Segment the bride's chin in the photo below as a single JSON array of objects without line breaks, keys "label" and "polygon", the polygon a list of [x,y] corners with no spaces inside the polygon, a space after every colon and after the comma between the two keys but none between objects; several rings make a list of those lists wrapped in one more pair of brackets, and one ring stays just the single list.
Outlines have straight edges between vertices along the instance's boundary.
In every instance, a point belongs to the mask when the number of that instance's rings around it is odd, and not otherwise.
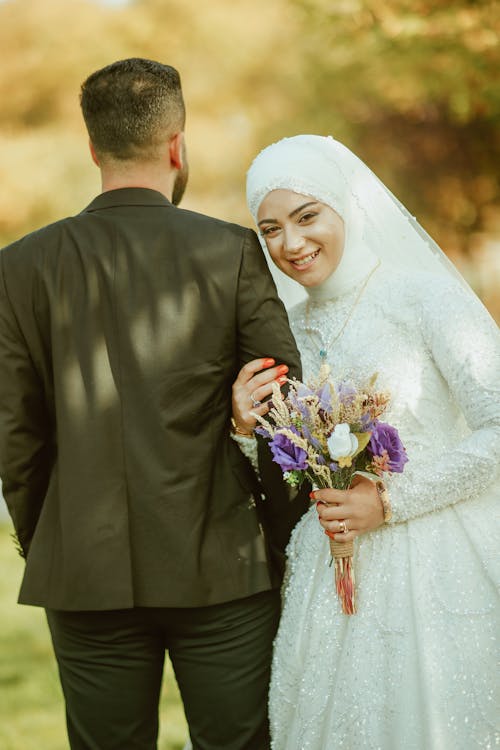
[{"label": "bride's chin", "polygon": [[316,274],[310,278],[306,278],[302,277],[300,278],[294,277],[294,280],[298,282],[302,286],[306,288],[313,288],[317,286],[321,285],[324,280],[323,278],[318,278]]},{"label": "bride's chin", "polygon": [[[305,288],[311,288],[320,285],[324,279],[318,277],[317,273],[315,273],[312,268],[309,274],[307,271],[302,272],[298,272],[293,270],[287,270],[283,272],[288,277]],[[282,271],[285,269],[281,269]]]}]

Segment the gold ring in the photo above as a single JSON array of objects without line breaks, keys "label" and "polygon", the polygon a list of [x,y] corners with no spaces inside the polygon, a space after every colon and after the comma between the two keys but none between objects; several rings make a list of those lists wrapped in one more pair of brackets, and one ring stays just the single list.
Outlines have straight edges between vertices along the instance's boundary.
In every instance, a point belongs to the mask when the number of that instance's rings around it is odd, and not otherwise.
[{"label": "gold ring", "polygon": [[342,520],[341,522],[340,520],[340,533],[348,534],[348,528],[346,520]]}]

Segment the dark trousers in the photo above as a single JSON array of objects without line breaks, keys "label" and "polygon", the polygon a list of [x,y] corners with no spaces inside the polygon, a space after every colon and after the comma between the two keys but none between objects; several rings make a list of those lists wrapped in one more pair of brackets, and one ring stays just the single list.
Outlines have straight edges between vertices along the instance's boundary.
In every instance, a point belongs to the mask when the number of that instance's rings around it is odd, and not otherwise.
[{"label": "dark trousers", "polygon": [[72,750],[153,750],[157,748],[158,708],[165,654],[168,650],[180,690],[194,750],[269,750],[267,701],[272,644],[279,618],[279,591],[268,591],[243,599],[203,608],[137,608],[128,610],[89,612],[73,612],[50,610],[46,612],[65,698],[68,734]]}]

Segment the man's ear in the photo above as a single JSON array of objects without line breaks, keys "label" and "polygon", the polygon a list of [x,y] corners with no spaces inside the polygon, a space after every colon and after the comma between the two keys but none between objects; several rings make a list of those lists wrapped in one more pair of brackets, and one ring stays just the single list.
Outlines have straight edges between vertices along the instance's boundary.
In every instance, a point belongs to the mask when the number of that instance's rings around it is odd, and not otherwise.
[{"label": "man's ear", "polygon": [[100,167],[100,163],[94,147],[91,141],[89,139],[89,147],[92,159],[96,166]]},{"label": "man's ear", "polygon": [[183,132],[179,132],[172,137],[169,142],[169,150],[170,162],[172,167],[178,170],[182,169],[184,165],[183,162],[183,154],[184,134]]}]

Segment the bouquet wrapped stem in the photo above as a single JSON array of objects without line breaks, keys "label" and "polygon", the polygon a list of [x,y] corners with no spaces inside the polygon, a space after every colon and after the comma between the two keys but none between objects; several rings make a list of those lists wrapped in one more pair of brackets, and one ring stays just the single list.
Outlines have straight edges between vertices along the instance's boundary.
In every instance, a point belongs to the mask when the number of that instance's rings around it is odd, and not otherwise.
[{"label": "bouquet wrapped stem", "polygon": [[334,564],[336,591],[342,606],[342,613],[350,615],[355,614],[356,610],[355,601],[355,579],[352,561],[354,552],[354,544],[352,541],[348,542],[337,542],[330,538],[330,550]]},{"label": "bouquet wrapped stem", "polygon": [[[347,542],[339,541],[329,538],[329,542],[331,557],[334,567],[336,592],[342,607],[343,614],[352,615],[356,613],[355,594],[355,580],[353,563],[354,547],[354,541]],[[345,477],[345,470],[339,472],[339,480],[337,489],[348,489],[352,478],[351,471]],[[326,486],[332,488],[331,482]]]}]

